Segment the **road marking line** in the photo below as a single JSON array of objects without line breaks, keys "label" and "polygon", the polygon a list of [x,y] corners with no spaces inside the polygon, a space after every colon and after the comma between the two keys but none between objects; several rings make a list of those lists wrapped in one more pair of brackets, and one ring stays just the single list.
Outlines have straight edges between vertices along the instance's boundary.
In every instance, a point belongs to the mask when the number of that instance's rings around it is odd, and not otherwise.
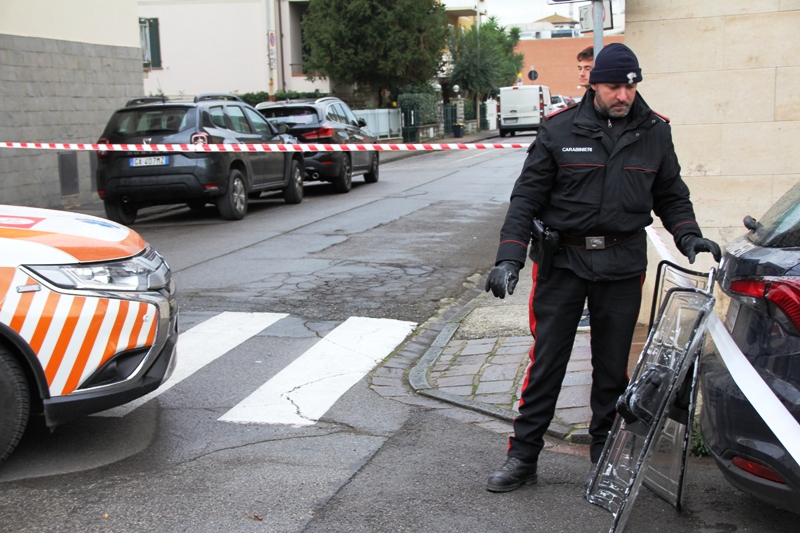
[{"label": "road marking line", "polygon": [[171,377],[155,391],[121,406],[98,413],[95,416],[121,417],[131,412],[151,399],[157,397],[210,363],[278,321],[289,315],[281,313],[253,313],[223,312],[180,334],[178,342],[178,350],[176,366]]},{"label": "road marking line", "polygon": [[220,421],[240,423],[285,424],[301,426],[312,425],[318,421],[343,394],[359,381],[402,342],[413,330],[415,323],[388,319],[378,319],[362,317],[350,317],[245,399],[221,417]]}]

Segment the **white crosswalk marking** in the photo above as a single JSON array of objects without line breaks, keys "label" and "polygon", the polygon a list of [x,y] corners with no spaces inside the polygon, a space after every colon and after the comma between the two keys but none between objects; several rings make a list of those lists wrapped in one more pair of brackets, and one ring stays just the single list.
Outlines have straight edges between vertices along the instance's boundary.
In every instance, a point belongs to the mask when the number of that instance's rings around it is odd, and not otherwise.
[{"label": "white crosswalk marking", "polygon": [[121,406],[99,413],[95,416],[122,417],[129,413],[153,398],[165,392],[202,368],[279,320],[289,315],[280,313],[257,313],[223,312],[180,334],[178,342],[178,353],[176,366],[170,379],[151,393]]},{"label": "white crosswalk marking", "polygon": [[360,317],[350,317],[252,394],[221,417],[220,421],[244,423],[311,425],[321,418],[339,398],[396,348],[415,327],[416,323],[387,319],[379,319]]}]

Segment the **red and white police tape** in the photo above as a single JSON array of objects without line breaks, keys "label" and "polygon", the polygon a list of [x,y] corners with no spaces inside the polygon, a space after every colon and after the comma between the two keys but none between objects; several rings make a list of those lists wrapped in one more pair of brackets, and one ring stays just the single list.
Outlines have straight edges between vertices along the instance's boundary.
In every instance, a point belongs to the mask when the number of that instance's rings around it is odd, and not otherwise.
[{"label": "red and white police tape", "polygon": [[[733,340],[715,312],[709,316],[708,327],[723,362],[737,385],[748,400],[796,462],[800,465],[800,426],[789,411],[756,371]],[[677,264],[676,260],[659,235],[652,227],[648,225],[646,232],[662,259]]]},{"label": "red and white police tape", "polygon": [[364,151],[432,151],[510,149],[528,149],[529,143],[451,143],[375,144],[212,144],[108,144],[62,143],[14,142],[0,142],[0,148],[36,149],[47,150],[150,152],[341,152]]},{"label": "red and white police tape", "polygon": [[[458,150],[519,149],[527,148],[529,144],[517,143],[438,143],[388,144],[107,144],[61,143],[0,142],[0,148],[88,151],[182,152],[314,152],[385,151],[435,151]],[[708,328],[726,367],[742,392],[797,463],[800,464],[800,425],[789,412],[744,356],[714,311],[709,318]],[[676,260],[656,231],[651,226],[646,228],[647,234],[662,258],[676,264]]]}]

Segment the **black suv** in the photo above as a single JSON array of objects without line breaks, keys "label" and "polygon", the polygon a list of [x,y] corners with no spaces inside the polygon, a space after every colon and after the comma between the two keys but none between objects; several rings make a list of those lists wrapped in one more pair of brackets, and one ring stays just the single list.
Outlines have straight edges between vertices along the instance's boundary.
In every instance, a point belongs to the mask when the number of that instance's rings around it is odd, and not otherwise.
[{"label": "black suv", "polygon": [[[123,224],[133,223],[140,208],[156,205],[183,203],[194,209],[202,208],[208,203],[215,203],[222,217],[229,220],[243,219],[247,211],[248,198],[258,198],[264,191],[282,190],[286,203],[301,203],[303,196],[304,159],[301,152],[134,152],[98,151],[97,190],[104,203],[108,218]],[[234,95],[208,95],[196,96],[193,101],[171,101],[155,97],[134,98],[113,114],[98,143],[111,144],[297,144],[297,139],[285,133],[280,133],[253,108]]]},{"label": "black suv", "polygon": [[[302,143],[323,144],[373,144],[378,140],[366,127],[365,119],[358,119],[343,101],[334,97],[325,97],[310,101],[265,102],[257,104],[256,108],[280,131],[287,131],[298,138]],[[306,179],[328,181],[333,183],[336,192],[343,193],[351,191],[353,174],[364,174],[365,183],[376,183],[379,178],[379,154],[375,151],[352,151],[350,152],[305,152]]]}]

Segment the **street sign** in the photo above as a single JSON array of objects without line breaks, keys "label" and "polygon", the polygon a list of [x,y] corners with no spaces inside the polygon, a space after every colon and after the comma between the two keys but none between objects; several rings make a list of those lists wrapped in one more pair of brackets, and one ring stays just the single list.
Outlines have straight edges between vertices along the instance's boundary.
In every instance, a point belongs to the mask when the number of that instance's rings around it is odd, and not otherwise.
[{"label": "street sign", "polygon": [[[579,19],[581,31],[586,33],[594,31],[593,4],[579,7]],[[610,0],[604,0],[602,4],[603,6],[603,29],[606,30],[613,29],[613,14]]]},{"label": "street sign", "polygon": [[535,81],[538,77],[538,72],[535,70],[530,70],[528,74],[528,78],[532,81]]}]

